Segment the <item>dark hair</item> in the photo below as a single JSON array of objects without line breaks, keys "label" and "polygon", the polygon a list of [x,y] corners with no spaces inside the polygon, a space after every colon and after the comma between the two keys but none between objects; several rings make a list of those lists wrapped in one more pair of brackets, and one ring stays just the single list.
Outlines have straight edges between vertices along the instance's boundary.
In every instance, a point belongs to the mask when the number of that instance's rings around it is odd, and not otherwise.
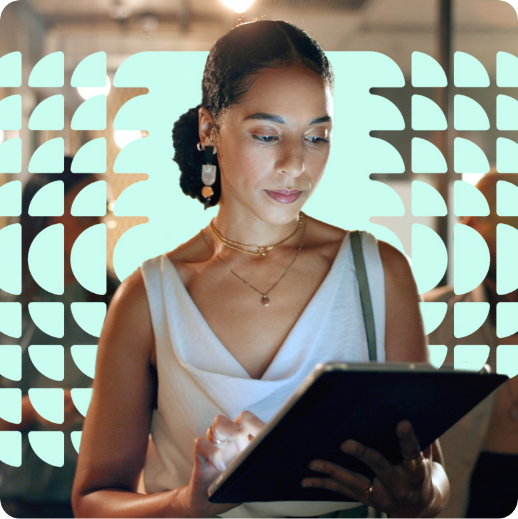
[{"label": "dark hair", "polygon": [[[22,227],[22,292],[17,298],[22,304],[26,304],[31,301],[39,287],[30,274],[28,263],[28,255],[29,249],[33,241],[39,233],[49,226],[49,216],[29,216],[29,207],[32,200],[39,190],[51,183],[55,181],[63,181],[65,195],[78,184],[95,175],[92,173],[72,173],[71,168],[73,157],[64,156],[64,171],[61,173],[54,173],[50,174],[44,173],[32,174],[24,187],[22,197],[22,210],[19,221]],[[110,298],[114,291],[112,280],[109,279],[107,293]],[[99,300],[99,295],[93,294],[90,300]],[[101,296],[100,300],[104,301],[105,296]]]},{"label": "dark hair", "polygon": [[[221,190],[220,175],[216,175],[216,181],[212,187],[214,192],[209,203],[200,195],[204,185],[201,179],[201,167],[205,163],[204,154],[195,148],[199,140],[198,121],[199,107],[204,106],[215,118],[217,130],[218,117],[230,106],[239,103],[252,85],[255,76],[262,68],[279,68],[301,63],[322,77],[327,84],[333,87],[334,77],[331,65],[319,44],[305,31],[287,22],[278,20],[258,20],[238,25],[216,41],[207,58],[202,81],[202,103],[182,115],[174,125],[172,135],[175,152],[173,160],[178,163],[181,172],[180,185],[184,193],[203,202],[206,208],[218,204]],[[218,166],[217,153],[213,163]]]}]

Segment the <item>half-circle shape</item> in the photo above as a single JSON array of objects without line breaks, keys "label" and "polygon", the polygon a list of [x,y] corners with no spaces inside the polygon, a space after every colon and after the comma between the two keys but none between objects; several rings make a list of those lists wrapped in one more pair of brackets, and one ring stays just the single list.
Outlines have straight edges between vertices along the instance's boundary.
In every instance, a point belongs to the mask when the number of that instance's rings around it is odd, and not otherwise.
[{"label": "half-circle shape", "polygon": [[45,142],[36,149],[30,160],[28,169],[30,173],[62,173],[64,170],[64,138],[58,137]]},{"label": "half-circle shape", "polygon": [[22,460],[22,435],[20,431],[0,431],[0,462],[1,462],[14,467],[20,467]]},{"label": "half-circle shape", "polygon": [[418,131],[422,130],[433,131],[441,131],[447,129],[447,120],[441,108],[432,100],[425,96],[416,94],[412,96],[412,129]]},{"label": "half-circle shape", "polygon": [[485,111],[480,104],[468,96],[457,94],[454,98],[454,128],[459,131],[484,131],[490,129],[490,124],[489,119]]},{"label": "half-circle shape", "polygon": [[106,181],[100,179],[99,181],[93,182],[84,187],[76,196],[71,207],[71,215],[76,216],[106,216],[106,200],[107,192]]},{"label": "half-circle shape", "polygon": [[454,290],[455,294],[464,294],[471,291],[482,283],[486,276],[489,268],[490,257],[488,248],[486,242],[478,232],[472,228],[466,225],[457,223],[454,227]]},{"label": "half-circle shape", "polygon": [[86,416],[91,399],[92,395],[92,388],[75,388],[71,390],[71,396],[74,404],[78,411],[85,417]]},{"label": "half-circle shape", "polygon": [[30,203],[28,212],[30,216],[62,216],[64,213],[64,182],[61,180],[57,180],[45,185],[37,191]]},{"label": "half-circle shape", "polygon": [[29,120],[29,130],[64,130],[64,97],[60,94],[55,95],[45,99],[39,104],[35,108],[32,113]]},{"label": "half-circle shape", "polygon": [[20,302],[0,302],[0,332],[10,337],[20,338],[22,333],[22,307]]},{"label": "half-circle shape", "polygon": [[31,388],[28,392],[30,401],[35,411],[42,417],[51,422],[58,424],[62,424],[64,420],[64,390],[60,388]]},{"label": "half-circle shape", "polygon": [[496,211],[498,216],[518,216],[518,186],[510,182],[504,181],[497,181],[497,194]]},{"label": "half-circle shape", "polygon": [[518,58],[510,53],[499,51],[496,58],[496,82],[498,87],[518,87]]},{"label": "half-circle shape", "polygon": [[496,155],[496,168],[498,173],[518,173],[518,143],[510,139],[502,137],[497,138]]},{"label": "half-circle shape", "polygon": [[63,224],[55,224],[47,227],[39,233],[33,241],[29,249],[28,258],[29,269],[32,276],[39,286],[53,294],[62,295],[64,291],[64,229]]},{"label": "half-circle shape", "polygon": [[430,363],[434,368],[439,369],[443,365],[447,355],[448,351],[448,347],[445,345],[428,345],[428,349],[430,361]]},{"label": "half-circle shape", "polygon": [[72,314],[78,325],[86,332],[96,337],[100,337],[107,310],[106,303],[100,302],[73,302],[71,305]]},{"label": "half-circle shape", "polygon": [[369,192],[369,204],[372,209],[368,212],[372,216],[403,216],[405,213],[405,209],[402,200],[395,190],[386,184],[374,180]]},{"label": "half-circle shape", "polygon": [[21,267],[22,258],[21,247],[21,239],[22,233],[21,224],[18,223],[7,226],[0,230],[0,250],[5,252],[0,255],[0,289],[10,294],[20,295],[21,291],[22,282]]},{"label": "half-circle shape", "polygon": [[86,143],[80,148],[74,157],[71,168],[73,173],[105,173],[107,168],[107,149],[106,138],[100,137]]},{"label": "half-circle shape", "polygon": [[418,181],[412,181],[412,216],[445,216],[447,213],[447,207],[443,198],[439,192],[432,186],[426,182]]},{"label": "half-circle shape", "polygon": [[412,140],[412,171],[415,173],[447,173],[447,164],[441,151],[431,142],[422,138],[414,137]]},{"label": "half-circle shape", "polygon": [[21,181],[17,180],[8,182],[0,187],[0,216],[21,216],[21,206],[22,186]]},{"label": "half-circle shape", "polygon": [[0,87],[5,88],[18,88],[22,86],[22,54],[18,50],[4,55],[0,59]]},{"label": "half-circle shape", "polygon": [[17,95],[11,95],[1,100],[0,101],[0,130],[20,130],[22,126],[22,101],[20,95],[16,94]]},{"label": "half-circle shape", "polygon": [[10,423],[20,424],[22,419],[21,408],[22,410],[22,396],[21,389],[17,388],[0,388],[0,418]]},{"label": "half-circle shape", "polygon": [[518,366],[516,360],[516,346],[514,345],[502,344],[497,347],[496,354],[496,370],[498,374],[504,374],[511,378],[515,378],[518,374]]},{"label": "half-circle shape", "polygon": [[0,173],[21,173],[22,167],[22,147],[21,138],[10,138],[1,143],[0,144]]},{"label": "half-circle shape", "polygon": [[516,119],[518,116],[518,100],[512,97],[501,94],[497,95],[496,118],[496,125],[498,130],[509,131],[518,130],[518,123]]},{"label": "half-circle shape", "polygon": [[77,366],[84,374],[93,379],[95,372],[95,366],[97,351],[97,345],[73,345],[71,348],[71,354],[74,361]]},{"label": "half-circle shape", "polygon": [[63,381],[64,377],[64,347],[60,345],[30,345],[28,350],[30,359],[38,371],[46,377],[52,380],[59,381]]},{"label": "half-circle shape", "polygon": [[480,61],[471,55],[463,52],[457,51],[454,55],[454,85],[457,87],[488,87],[490,84],[489,76],[485,68]]},{"label": "half-circle shape", "polygon": [[466,337],[472,334],[482,326],[487,318],[490,308],[489,303],[485,302],[457,302],[454,306],[454,336],[457,338]]},{"label": "half-circle shape", "polygon": [[28,85],[31,87],[64,87],[64,52],[58,51],[47,55],[40,59],[33,68],[29,76]]},{"label": "half-circle shape", "polygon": [[[17,345],[10,345],[4,344],[0,349],[0,376],[15,381],[20,381],[22,372],[22,355],[21,346]],[[0,311],[1,313],[1,306]]]},{"label": "half-circle shape", "polygon": [[76,452],[79,453],[82,431],[72,431],[71,434],[71,441]]},{"label": "half-circle shape", "polygon": [[518,258],[518,229],[506,224],[501,223],[497,225],[497,244],[496,267],[496,276],[497,294],[507,294],[518,289],[518,270],[516,267],[516,258]]},{"label": "half-circle shape", "polygon": [[76,67],[72,75],[71,82],[71,87],[92,87],[101,88],[106,86],[106,79],[107,57],[106,52],[102,51],[87,55]]},{"label": "half-circle shape", "polygon": [[490,350],[488,345],[457,345],[454,349],[454,370],[464,370],[478,372],[483,368],[489,357]]},{"label": "half-circle shape", "polygon": [[62,338],[64,335],[64,304],[60,302],[31,302],[28,306],[31,318],[38,328],[48,335],[58,338]]},{"label": "half-circle shape", "polygon": [[487,200],[479,189],[470,183],[463,181],[455,181],[454,186],[454,214],[457,216],[488,216],[490,213],[490,209]]},{"label": "half-circle shape", "polygon": [[490,169],[489,163],[486,156],[480,147],[468,139],[457,137],[454,141],[454,169],[456,173],[487,173]]},{"label": "half-circle shape", "polygon": [[102,94],[99,94],[84,101],[77,109],[73,116],[71,123],[71,130],[106,130],[106,95]]},{"label": "half-circle shape", "polygon": [[507,337],[516,334],[518,331],[518,303],[514,302],[501,302],[496,304],[496,335],[500,338]]},{"label": "half-circle shape", "polygon": [[384,140],[376,137],[370,137],[368,140],[368,151],[365,155],[366,167],[371,173],[404,173],[405,169],[404,162],[396,148],[391,144]]},{"label": "half-circle shape", "polygon": [[412,52],[411,75],[412,86],[426,88],[443,87],[447,87],[447,78],[441,65],[432,57],[424,53],[416,51]]},{"label": "half-circle shape", "polygon": [[53,466],[60,467],[64,466],[64,433],[60,431],[30,431],[28,435],[29,442],[36,455],[46,463]]},{"label": "half-circle shape", "polygon": [[447,303],[443,302],[420,302],[419,305],[422,318],[423,318],[424,332],[427,335],[431,333],[438,328],[438,327],[443,321],[446,315],[447,309]]}]

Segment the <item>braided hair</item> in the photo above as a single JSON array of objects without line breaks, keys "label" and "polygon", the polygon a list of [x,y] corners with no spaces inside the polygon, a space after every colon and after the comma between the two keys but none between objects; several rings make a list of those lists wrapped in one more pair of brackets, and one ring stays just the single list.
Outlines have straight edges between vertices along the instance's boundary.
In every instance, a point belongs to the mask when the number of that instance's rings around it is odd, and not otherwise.
[{"label": "braided hair", "polygon": [[[216,175],[216,180],[212,187],[214,193],[209,200],[203,198],[200,193],[204,185],[201,179],[201,167],[205,163],[204,153],[197,150],[196,145],[199,141],[198,113],[201,106],[205,107],[213,117],[218,131],[218,120],[227,108],[240,102],[251,87],[255,76],[264,68],[281,68],[300,63],[316,73],[332,88],[335,80],[331,65],[319,44],[305,31],[287,22],[278,20],[256,20],[236,26],[214,43],[206,62],[202,83],[202,102],[182,115],[174,124],[172,135],[175,152],[173,159],[178,164],[180,171],[180,185],[184,193],[202,202],[206,209],[217,204],[220,198],[221,186],[220,175]],[[219,167],[216,153],[213,163]]]}]

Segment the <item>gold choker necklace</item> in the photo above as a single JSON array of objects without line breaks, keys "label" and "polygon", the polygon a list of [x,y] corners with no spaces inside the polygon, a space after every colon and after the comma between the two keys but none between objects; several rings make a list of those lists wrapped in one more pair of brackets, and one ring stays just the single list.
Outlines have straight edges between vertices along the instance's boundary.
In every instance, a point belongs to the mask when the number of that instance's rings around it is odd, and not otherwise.
[{"label": "gold choker necklace", "polygon": [[[272,245],[267,246],[249,245],[235,242],[224,237],[216,228],[212,219],[210,223],[210,229],[222,244],[232,249],[256,256],[266,256],[268,252],[279,246],[294,236],[302,225],[305,215],[301,210],[299,217],[297,228],[287,237],[281,241]],[[255,248],[256,251],[247,250],[242,247]]]}]

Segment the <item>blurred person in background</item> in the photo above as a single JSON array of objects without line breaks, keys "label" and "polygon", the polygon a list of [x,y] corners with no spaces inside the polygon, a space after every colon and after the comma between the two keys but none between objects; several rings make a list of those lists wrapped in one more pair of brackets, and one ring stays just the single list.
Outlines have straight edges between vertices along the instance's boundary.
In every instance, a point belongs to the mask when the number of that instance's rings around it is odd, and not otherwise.
[{"label": "blurred person in background", "polygon": [[[82,430],[83,418],[72,403],[71,388],[89,388],[93,381],[77,367],[71,355],[71,345],[89,345],[97,343],[97,339],[83,330],[72,316],[70,304],[74,302],[102,302],[109,304],[119,282],[114,273],[107,272],[107,294],[98,295],[88,291],[76,280],[71,268],[70,259],[73,244],[80,234],[88,228],[103,221],[99,216],[75,217],[70,213],[73,200],[87,185],[102,179],[96,174],[76,174],[71,171],[72,157],[65,157],[64,171],[60,174],[32,174],[23,189],[21,222],[22,228],[22,292],[17,297],[0,290],[0,302],[20,302],[22,306],[22,338],[13,338],[0,333],[0,345],[11,344],[22,345],[22,381],[13,381],[0,376],[0,387],[22,389],[22,419],[20,424],[13,424],[0,418],[0,431],[22,431],[22,464],[18,468],[0,462],[0,503],[5,512],[14,517],[73,517],[70,498],[77,458],[77,454],[70,439],[70,432]],[[28,265],[28,252],[33,239],[47,227],[56,224],[64,224],[64,293],[60,295],[51,294],[40,287],[31,276]],[[29,431],[63,431],[65,439],[64,466],[56,467],[41,460],[31,448],[28,438]],[[30,318],[28,307],[29,302],[64,302],[64,335],[62,339],[50,336],[38,328]],[[64,379],[59,381],[48,378],[38,371],[30,359],[28,348],[32,345],[58,344],[64,346]],[[31,403],[28,394],[29,388],[64,388],[64,423],[58,424],[48,421],[37,413]],[[59,180],[64,181],[64,214],[60,216],[29,216],[29,206],[34,196],[45,186]]]},{"label": "blurred person in background", "polygon": [[[445,458],[445,466],[451,485],[450,501],[439,517],[457,517],[500,518],[508,516],[516,509],[518,498],[518,378],[516,375],[478,405],[440,438]],[[518,333],[504,338],[496,338],[496,305],[500,302],[518,302],[518,290],[507,294],[498,294],[496,290],[496,245],[497,225],[501,223],[518,228],[518,217],[499,217],[496,212],[496,190],[498,181],[506,181],[518,186],[518,174],[501,174],[491,171],[480,180],[476,185],[488,202],[490,213],[487,217],[464,216],[458,222],[469,226],[480,234],[487,244],[490,256],[489,270],[482,284],[469,293],[456,295],[452,286],[438,288],[424,295],[425,302],[446,302],[448,306],[446,315],[440,326],[428,336],[430,344],[448,345],[448,352],[444,364],[454,364],[454,346],[459,345],[489,345],[490,351],[488,361],[492,372],[496,372],[496,349],[499,344],[518,344]],[[454,305],[458,302],[488,302],[490,306],[489,316],[480,328],[468,336],[460,338],[454,338]]]}]

